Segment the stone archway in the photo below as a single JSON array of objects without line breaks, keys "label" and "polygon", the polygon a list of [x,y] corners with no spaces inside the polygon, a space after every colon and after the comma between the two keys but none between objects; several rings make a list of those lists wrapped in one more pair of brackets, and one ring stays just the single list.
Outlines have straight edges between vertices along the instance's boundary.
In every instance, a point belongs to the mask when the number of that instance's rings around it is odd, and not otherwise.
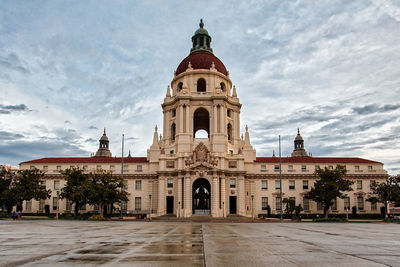
[{"label": "stone archway", "polygon": [[194,181],[194,182],[192,186],[192,208],[193,214],[210,214],[211,208],[211,187],[210,183],[207,179],[203,178],[199,178]]}]

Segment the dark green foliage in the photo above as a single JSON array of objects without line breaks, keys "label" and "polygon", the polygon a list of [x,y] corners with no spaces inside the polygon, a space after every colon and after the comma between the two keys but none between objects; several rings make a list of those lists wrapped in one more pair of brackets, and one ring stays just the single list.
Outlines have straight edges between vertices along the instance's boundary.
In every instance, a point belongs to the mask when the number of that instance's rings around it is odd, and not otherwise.
[{"label": "dark green foliage", "polygon": [[335,222],[343,222],[347,221],[343,218],[315,218],[314,217],[313,222],[325,222],[329,223],[332,222],[330,223]]},{"label": "dark green foliage", "polygon": [[1,185],[1,196],[0,196],[2,204],[5,204],[8,212],[11,212],[13,206],[18,204],[21,208],[23,200],[24,201],[33,199],[37,200],[49,198],[52,190],[47,190],[41,186],[41,183],[45,173],[35,168],[31,170],[20,170],[15,174],[11,174],[10,172],[2,170],[0,175]]},{"label": "dark green foliage", "polygon": [[271,208],[268,204],[267,206],[267,217],[270,218],[271,216]]},{"label": "dark green foliage", "polygon": [[281,201],[285,204],[285,213],[289,216],[287,217],[291,217],[293,213],[294,212],[296,207],[295,204],[295,200],[289,198],[285,198]]},{"label": "dark green foliage", "polygon": [[300,204],[296,206],[295,209],[295,215],[298,219],[302,210],[303,211],[304,210],[302,206],[300,205],[302,204]]},{"label": "dark green foliage", "polygon": [[351,185],[355,182],[343,179],[347,172],[345,166],[337,165],[335,169],[331,170],[326,167],[323,169],[319,168],[314,172],[318,177],[314,185],[311,189],[305,196],[306,198],[311,199],[317,202],[322,202],[324,209],[324,217],[327,217],[328,215],[329,208],[333,205],[333,201],[337,198],[344,198],[344,191],[352,191]]},{"label": "dark green foliage", "polygon": [[123,179],[119,176],[113,176],[111,172],[101,172],[89,173],[89,179],[88,194],[87,196],[89,204],[99,204],[99,214],[102,214],[102,209],[104,205],[108,205],[113,206],[113,204],[118,203],[122,201],[128,201],[128,193],[124,190],[125,184]]},{"label": "dark green foliage", "polygon": [[352,215],[355,219],[357,216],[357,208],[358,207],[354,206],[352,208]]},{"label": "dark green foliage", "polygon": [[79,214],[79,207],[88,203],[88,195],[89,189],[88,174],[85,174],[83,170],[79,168],[70,168],[61,172],[62,175],[66,176],[66,185],[61,190],[60,197],[68,200],[66,201],[71,201],[75,206],[74,210],[74,214],[77,215]]},{"label": "dark green foliage", "polygon": [[371,185],[371,193],[367,200],[372,203],[384,203],[384,210],[381,210],[383,218],[386,216],[387,206],[389,201],[395,202],[398,205],[400,205],[400,176],[388,176],[384,183],[377,183],[375,180]]}]

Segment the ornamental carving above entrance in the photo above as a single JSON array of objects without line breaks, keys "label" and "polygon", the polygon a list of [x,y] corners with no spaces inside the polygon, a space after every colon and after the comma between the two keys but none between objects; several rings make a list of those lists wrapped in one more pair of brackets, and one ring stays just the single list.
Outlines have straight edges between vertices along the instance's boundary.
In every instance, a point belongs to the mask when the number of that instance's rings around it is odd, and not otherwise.
[{"label": "ornamental carving above entrance", "polygon": [[189,166],[200,163],[206,163],[206,165],[216,166],[218,163],[218,159],[214,156],[211,155],[208,149],[204,144],[205,143],[201,142],[199,144],[194,150],[191,156],[185,158],[185,166]]}]

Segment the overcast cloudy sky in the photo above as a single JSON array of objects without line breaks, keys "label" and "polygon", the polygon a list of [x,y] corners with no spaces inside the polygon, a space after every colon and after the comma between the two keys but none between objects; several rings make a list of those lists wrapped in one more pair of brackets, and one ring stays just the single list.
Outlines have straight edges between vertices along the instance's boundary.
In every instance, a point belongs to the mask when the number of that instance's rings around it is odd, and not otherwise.
[{"label": "overcast cloudy sky", "polygon": [[271,156],[273,149],[278,150],[278,134],[282,136],[283,156],[289,155],[293,148],[293,140],[299,126],[307,149],[315,156],[342,156],[361,157],[382,162],[390,173],[397,174],[400,168],[400,1],[280,1],[69,1],[1,1],[0,17],[0,163],[16,165],[22,161],[43,157],[68,156],[87,156],[96,151],[103,127],[107,128],[113,154],[120,156],[121,134],[126,133],[126,149],[131,149],[134,156],[145,156],[150,145],[155,124],[161,125],[162,119],[161,103],[178,63],[189,54],[192,36],[202,17],[211,36],[214,53],[224,62],[236,87],[242,105],[241,121],[242,132],[248,123],[252,143],[257,150],[257,156]]}]

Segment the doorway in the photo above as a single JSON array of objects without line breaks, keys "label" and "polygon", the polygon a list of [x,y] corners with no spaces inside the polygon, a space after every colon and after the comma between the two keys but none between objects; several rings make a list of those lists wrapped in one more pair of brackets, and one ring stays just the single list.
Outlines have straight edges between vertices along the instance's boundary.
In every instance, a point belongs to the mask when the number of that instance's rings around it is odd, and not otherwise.
[{"label": "doorway", "polygon": [[237,197],[235,196],[230,196],[229,199],[229,213],[232,214],[236,214],[237,210],[236,212],[237,209],[236,206],[237,208]]},{"label": "doorway", "polygon": [[168,196],[166,197],[167,207],[167,214],[173,214],[174,210],[174,196]]},{"label": "doorway", "polygon": [[211,188],[210,184],[207,179],[203,178],[198,178],[193,184],[192,188],[193,202],[192,201],[193,214],[210,214],[211,204]]}]

